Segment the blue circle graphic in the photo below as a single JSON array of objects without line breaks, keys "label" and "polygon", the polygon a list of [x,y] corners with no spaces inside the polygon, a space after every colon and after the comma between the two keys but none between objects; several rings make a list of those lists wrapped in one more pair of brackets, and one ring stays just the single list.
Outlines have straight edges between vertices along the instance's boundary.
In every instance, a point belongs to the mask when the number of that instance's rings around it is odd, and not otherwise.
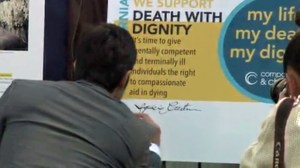
[{"label": "blue circle graphic", "polygon": [[219,52],[220,62],[227,79],[231,82],[233,86],[243,94],[257,101],[268,103],[272,102],[269,95],[270,87],[276,78],[284,77],[282,70],[283,57],[286,46],[295,33],[297,28],[294,20],[296,8],[296,4],[294,0],[279,1],[277,0],[264,1],[252,0],[246,0],[239,5],[233,10],[224,23],[219,41]]}]

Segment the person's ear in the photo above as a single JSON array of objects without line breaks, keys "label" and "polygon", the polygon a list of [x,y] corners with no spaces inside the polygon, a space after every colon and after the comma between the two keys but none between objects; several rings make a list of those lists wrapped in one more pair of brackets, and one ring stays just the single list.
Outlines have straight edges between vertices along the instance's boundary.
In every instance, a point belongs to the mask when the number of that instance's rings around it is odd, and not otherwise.
[{"label": "person's ear", "polygon": [[125,90],[128,84],[130,76],[132,72],[132,70],[128,70],[125,74],[124,76],[123,74],[123,77],[119,84],[120,87],[124,88],[124,90]]},{"label": "person's ear", "polygon": [[117,99],[121,99],[128,84],[130,76],[132,72],[131,70],[128,70],[123,76],[118,85],[113,91],[112,93],[113,97]]}]

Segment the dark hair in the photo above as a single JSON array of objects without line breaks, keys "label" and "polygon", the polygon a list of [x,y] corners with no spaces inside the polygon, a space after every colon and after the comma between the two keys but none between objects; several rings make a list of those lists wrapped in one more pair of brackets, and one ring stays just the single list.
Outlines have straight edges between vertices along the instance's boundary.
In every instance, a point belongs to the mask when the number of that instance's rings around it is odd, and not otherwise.
[{"label": "dark hair", "polygon": [[300,75],[300,32],[297,32],[290,42],[289,43],[287,47],[284,55],[283,64],[283,68],[285,73],[287,72],[287,68],[288,66],[292,68]]},{"label": "dark hair", "polygon": [[127,71],[132,69],[135,63],[137,54],[135,45],[134,41],[128,31],[115,25],[111,24],[106,24],[104,23],[97,26],[90,26],[83,34],[82,39],[79,43],[75,50],[76,63],[75,74],[75,79],[78,80],[83,79],[100,85],[106,89],[111,92],[116,88],[123,76]]}]

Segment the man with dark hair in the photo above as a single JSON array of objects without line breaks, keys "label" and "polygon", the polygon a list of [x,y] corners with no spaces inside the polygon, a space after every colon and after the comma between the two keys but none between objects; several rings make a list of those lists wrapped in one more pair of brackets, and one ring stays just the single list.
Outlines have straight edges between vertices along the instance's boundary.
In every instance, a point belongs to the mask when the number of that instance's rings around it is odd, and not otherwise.
[{"label": "man with dark hair", "polygon": [[[284,90],[280,95],[279,101],[265,120],[262,126],[260,134],[256,142],[249,147],[246,151],[241,161],[241,168],[268,168],[273,166],[273,162],[274,160],[274,165],[279,164],[279,161],[273,158],[280,156],[281,154],[284,158],[284,163],[283,163],[286,168],[295,168],[300,167],[300,107],[299,103],[300,99],[300,38],[300,32],[297,32],[294,37],[287,46],[283,61],[283,68],[286,75],[287,85],[287,92]],[[286,95],[288,92],[288,96],[294,99],[294,105],[286,121],[286,126],[284,127],[285,133],[282,138],[285,140],[283,148],[282,148],[276,144],[276,150],[280,149],[276,155],[273,155],[274,149],[275,119],[278,112],[278,108],[287,98],[281,97]],[[284,120],[284,118],[279,118],[280,120]]]},{"label": "man with dark hair", "polygon": [[150,120],[147,115],[135,116],[120,100],[126,87],[130,73],[136,59],[136,49],[133,39],[127,31],[111,24],[103,24],[96,27],[90,27],[83,37],[81,42],[76,48],[76,81],[61,81],[57,82],[47,81],[15,80],[0,99],[0,168],[29,168],[33,167],[56,168],[79,168],[83,167],[96,168],[106,167],[117,168],[150,167],[148,163],[159,165],[159,157],[153,157],[154,153],[149,156],[149,150],[150,142],[160,134],[160,128]]},{"label": "man with dark hair", "polygon": [[[126,87],[127,81],[135,63],[137,54],[134,42],[132,38],[126,30],[118,28],[114,25],[110,24],[102,24],[101,26],[95,27],[91,27],[87,28],[89,33],[83,33],[82,41],[76,50],[75,55],[76,60],[75,69],[75,80],[84,79],[99,84],[111,93],[115,94],[115,90],[124,77],[124,88]],[[119,98],[122,95],[118,95]]]}]

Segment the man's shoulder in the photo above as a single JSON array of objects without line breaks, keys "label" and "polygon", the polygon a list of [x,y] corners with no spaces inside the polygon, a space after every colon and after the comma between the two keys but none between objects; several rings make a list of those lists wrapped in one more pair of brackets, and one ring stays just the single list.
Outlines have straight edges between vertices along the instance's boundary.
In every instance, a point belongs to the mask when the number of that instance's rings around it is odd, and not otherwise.
[{"label": "man's shoulder", "polygon": [[16,87],[20,88],[20,87],[24,89],[35,89],[35,90],[40,88],[44,88],[54,86],[60,87],[58,86],[62,85],[68,85],[72,83],[73,82],[67,81],[55,81],[39,80],[35,80],[19,79],[15,79],[12,83],[11,85],[14,87]]},{"label": "man's shoulder", "polygon": [[30,85],[54,85],[60,83],[65,82],[67,81],[54,81],[42,80],[38,80],[22,79],[16,79],[12,81],[12,84],[20,85],[24,85],[24,86],[28,85],[32,86]]},{"label": "man's shoulder", "polygon": [[20,95],[28,97],[48,95],[56,94],[59,90],[63,90],[63,85],[66,85],[65,88],[67,88],[67,85],[62,83],[67,83],[69,82],[57,81],[51,81],[35,80],[31,80],[17,79],[15,80],[14,80],[9,88],[10,95],[16,96]]},{"label": "man's shoulder", "polygon": [[9,88],[11,93],[16,94],[16,93],[20,93],[20,94],[24,91],[30,91],[32,89],[36,90],[37,88],[37,86],[41,85],[41,81],[35,80],[18,79],[14,79],[16,80],[13,80]]},{"label": "man's shoulder", "polygon": [[21,79],[16,79],[14,80],[13,80],[11,85],[15,87],[21,87],[32,86],[41,85],[45,82],[41,80],[37,80]]}]

